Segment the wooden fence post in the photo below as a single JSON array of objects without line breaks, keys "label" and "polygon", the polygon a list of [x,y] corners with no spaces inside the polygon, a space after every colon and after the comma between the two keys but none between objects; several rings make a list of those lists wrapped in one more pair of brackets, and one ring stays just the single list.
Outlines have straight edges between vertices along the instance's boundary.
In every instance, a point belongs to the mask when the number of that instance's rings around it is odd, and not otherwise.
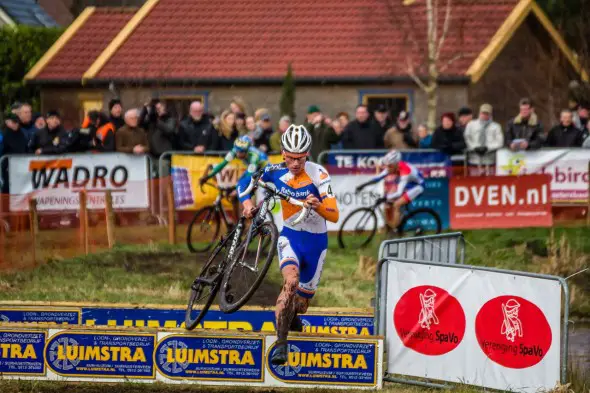
[{"label": "wooden fence post", "polygon": [[89,252],[88,225],[88,221],[87,198],[87,194],[85,190],[81,190],[79,193],[80,227],[82,247],[86,256]]},{"label": "wooden fence post", "polygon": [[113,248],[115,243],[115,236],[114,232],[115,224],[115,219],[114,215],[113,206],[112,194],[110,190],[107,190],[105,196],[105,214],[106,226],[108,245],[109,248]]},{"label": "wooden fence post", "polygon": [[176,244],[176,233],[175,210],[175,206],[173,184],[170,180],[167,187],[167,194],[168,216],[168,236],[170,244]]},{"label": "wooden fence post", "polygon": [[29,212],[30,230],[32,246],[32,254],[33,264],[36,264],[36,256],[37,240],[37,236],[39,228],[38,225],[38,221],[37,202],[35,198],[29,198]]}]

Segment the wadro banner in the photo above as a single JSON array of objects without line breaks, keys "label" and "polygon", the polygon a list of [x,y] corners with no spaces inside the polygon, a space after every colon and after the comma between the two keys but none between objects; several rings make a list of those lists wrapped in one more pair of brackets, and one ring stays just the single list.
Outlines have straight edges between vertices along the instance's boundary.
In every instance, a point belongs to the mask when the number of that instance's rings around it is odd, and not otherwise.
[{"label": "wadro banner", "polygon": [[589,181],[588,164],[590,160],[590,149],[554,149],[520,152],[512,152],[507,149],[502,149],[497,152],[497,158],[496,175],[547,174],[551,175],[551,203],[588,203],[588,187]]},{"label": "wadro banner", "polygon": [[85,189],[88,193],[88,209],[104,209],[105,191],[110,190],[113,195],[113,204],[115,209],[143,209],[149,207],[149,194],[147,157],[116,153],[68,155],[58,156],[9,156],[10,211],[28,211],[28,201],[30,194],[36,197],[38,210],[79,211],[79,191]]},{"label": "wadro banner", "polygon": [[502,390],[525,392],[550,391],[560,380],[560,351],[561,287],[558,281],[547,278],[535,278],[512,274],[508,271],[490,272],[467,267],[391,261],[387,266],[388,287],[386,297],[387,361],[389,373],[475,385]]},{"label": "wadro banner", "polygon": [[551,205],[549,198],[551,179],[549,175],[525,175],[521,176],[502,176],[480,177],[454,178],[450,179],[450,204],[451,228],[458,229],[503,228],[526,227],[549,227],[553,225]]}]

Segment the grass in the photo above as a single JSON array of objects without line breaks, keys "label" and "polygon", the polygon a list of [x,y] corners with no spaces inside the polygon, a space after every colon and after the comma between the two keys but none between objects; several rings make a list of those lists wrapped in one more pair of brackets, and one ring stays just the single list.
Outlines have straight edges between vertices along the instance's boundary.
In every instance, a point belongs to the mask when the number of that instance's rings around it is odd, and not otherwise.
[{"label": "grass", "polygon": [[[0,274],[0,300],[70,301],[169,304],[185,304],[189,282],[198,272],[204,258],[187,253],[181,227],[178,231],[180,245],[173,246],[163,243],[167,233],[161,228],[138,226],[117,229],[117,239],[126,245],[118,245],[112,250],[106,250],[106,237],[101,227],[91,229],[92,254],[81,257],[77,231],[70,230],[42,233],[40,243],[47,250],[38,256],[37,264],[28,263],[31,249],[28,249]],[[553,274],[567,277],[590,267],[590,229],[585,227],[565,227],[553,229],[536,228],[526,229],[466,231],[466,264]],[[338,248],[335,236],[329,238],[329,250],[319,290],[311,305],[330,307],[368,307],[374,294],[374,277],[378,248],[378,244],[363,250],[342,250]],[[54,382],[0,381],[0,391],[4,393],[59,393],[80,392],[89,393],[106,391],[104,385]],[[188,392],[228,392],[233,393],[276,392],[276,389],[212,387],[195,385],[172,386],[159,384],[149,385],[126,383],[111,386],[108,390],[115,393]],[[590,318],[590,271],[569,278],[572,304],[572,318]],[[272,267],[262,288],[250,304],[272,305],[280,288],[281,278],[277,268]],[[590,378],[571,367],[570,384],[556,389],[555,393],[590,393]],[[430,390],[388,383],[383,391],[394,393],[422,393]],[[452,392],[471,393],[483,390],[460,386]],[[8,240],[10,244],[5,250],[14,254],[16,242]],[[314,389],[317,393],[328,392],[332,390]],[[287,389],[280,391],[295,392],[301,389]]]},{"label": "grass", "polygon": [[[182,236],[178,236],[180,245],[173,246],[162,242],[161,228],[141,227],[118,228],[117,239],[130,243],[142,239],[149,243],[120,245],[111,250],[106,250],[106,236],[102,238],[101,228],[92,228],[94,254],[65,257],[72,253],[80,253],[76,230],[64,230],[41,235],[52,254],[40,263],[0,273],[0,300],[14,300],[112,302],[168,304],[184,304],[189,283],[198,272],[205,257],[188,253]],[[569,276],[590,266],[590,229],[585,227],[566,227],[553,229],[538,228],[503,230],[464,231],[466,242],[466,264]],[[374,294],[374,273],[378,250],[378,242],[363,250],[340,250],[335,235],[329,238],[329,250],[318,292],[313,301],[312,306],[341,307],[369,307]],[[572,317],[590,317],[590,270],[568,279],[572,292]],[[252,299],[251,304],[272,305],[281,284],[280,272],[274,266],[269,272],[262,289],[263,296]],[[151,241],[151,235],[159,242]],[[182,234],[183,227],[177,233]]]}]

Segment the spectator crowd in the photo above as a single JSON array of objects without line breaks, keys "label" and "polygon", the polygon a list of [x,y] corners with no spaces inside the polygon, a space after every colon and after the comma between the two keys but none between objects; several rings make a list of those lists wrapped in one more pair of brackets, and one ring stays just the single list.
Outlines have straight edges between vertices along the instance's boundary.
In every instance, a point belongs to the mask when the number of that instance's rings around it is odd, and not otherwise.
[{"label": "spectator crowd", "polygon": [[[263,107],[249,114],[243,101],[236,97],[227,109],[217,116],[207,112],[200,101],[191,102],[187,117],[179,119],[172,114],[164,101],[153,99],[142,107],[124,110],[122,101],[114,99],[109,102],[107,111],[91,111],[87,113],[80,127],[69,130],[64,129],[60,113],[54,109],[43,115],[33,113],[31,105],[17,102],[5,117],[0,139],[0,154],[27,154],[46,155],[73,152],[119,152],[131,154],[148,154],[158,159],[165,151],[180,150],[201,153],[209,151],[225,151],[231,149],[236,138],[243,135],[249,135],[257,148],[267,152],[279,152],[281,135],[293,121],[287,115],[275,121],[268,110]],[[468,163],[478,165],[494,165],[495,151],[504,146],[514,151],[538,149],[542,147],[590,147],[589,106],[583,103],[572,109],[562,109],[559,123],[548,129],[541,124],[529,99],[523,98],[519,103],[518,114],[503,127],[493,119],[493,107],[488,104],[481,105],[476,117],[470,108],[464,107],[453,113],[444,113],[437,128],[431,134],[425,124],[413,125],[410,113],[403,111],[393,120],[387,107],[380,105],[371,113],[366,105],[358,105],[352,120],[347,112],[338,113],[333,118],[326,116],[316,104],[309,106],[304,124],[312,136],[313,142],[311,154],[313,160],[317,160],[320,152],[331,149],[436,149],[451,155],[467,154]]]}]

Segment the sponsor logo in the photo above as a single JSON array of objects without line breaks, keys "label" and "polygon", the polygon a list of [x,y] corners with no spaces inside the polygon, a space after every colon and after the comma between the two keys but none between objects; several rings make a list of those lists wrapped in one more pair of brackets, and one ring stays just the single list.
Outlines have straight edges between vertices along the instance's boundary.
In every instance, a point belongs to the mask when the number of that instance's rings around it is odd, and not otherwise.
[{"label": "sponsor logo", "polygon": [[147,334],[62,332],[51,337],[46,346],[46,356],[48,365],[52,371],[59,375],[68,376],[91,377],[97,376],[111,378],[132,378],[151,379],[155,378],[155,370],[152,357],[155,345],[155,334]]},{"label": "sponsor logo", "polygon": [[282,365],[274,365],[269,362],[276,349],[276,343],[271,346],[267,355],[267,367],[272,375],[277,379],[286,383],[310,383],[320,384],[325,383],[347,385],[376,386],[376,344],[372,342],[365,342],[307,339],[290,339],[288,345],[289,354],[287,362]]},{"label": "sponsor logo", "polygon": [[504,367],[519,369],[531,367],[537,364],[545,357],[551,346],[552,340],[552,333],[551,328],[544,314],[540,308],[531,302],[521,297],[515,296],[500,296],[486,302],[478,312],[475,322],[475,332],[480,347],[487,357]]},{"label": "sponsor logo", "polygon": [[31,183],[33,190],[48,188],[58,188],[73,189],[90,188],[94,189],[101,188],[107,188],[117,190],[124,188],[129,177],[129,173],[126,167],[121,165],[117,165],[111,168],[102,165],[98,165],[91,167],[81,166],[73,166],[73,159],[58,159],[56,160],[32,160],[29,164],[29,171],[31,174]]},{"label": "sponsor logo", "polygon": [[465,333],[466,320],[464,311],[458,300],[444,289],[434,286],[419,286],[410,289],[403,294],[396,305],[393,313],[394,325],[403,345],[421,354],[432,356],[445,354],[457,348],[462,341]]},{"label": "sponsor logo", "polygon": [[0,373],[4,375],[45,375],[45,362],[43,356],[43,352],[46,334],[43,332],[20,332],[8,330],[0,331]]},{"label": "sponsor logo", "polygon": [[161,340],[156,349],[156,365],[160,372],[169,378],[200,380],[235,381],[263,381],[263,367],[264,339],[260,338],[252,339],[233,337],[171,335]]}]

